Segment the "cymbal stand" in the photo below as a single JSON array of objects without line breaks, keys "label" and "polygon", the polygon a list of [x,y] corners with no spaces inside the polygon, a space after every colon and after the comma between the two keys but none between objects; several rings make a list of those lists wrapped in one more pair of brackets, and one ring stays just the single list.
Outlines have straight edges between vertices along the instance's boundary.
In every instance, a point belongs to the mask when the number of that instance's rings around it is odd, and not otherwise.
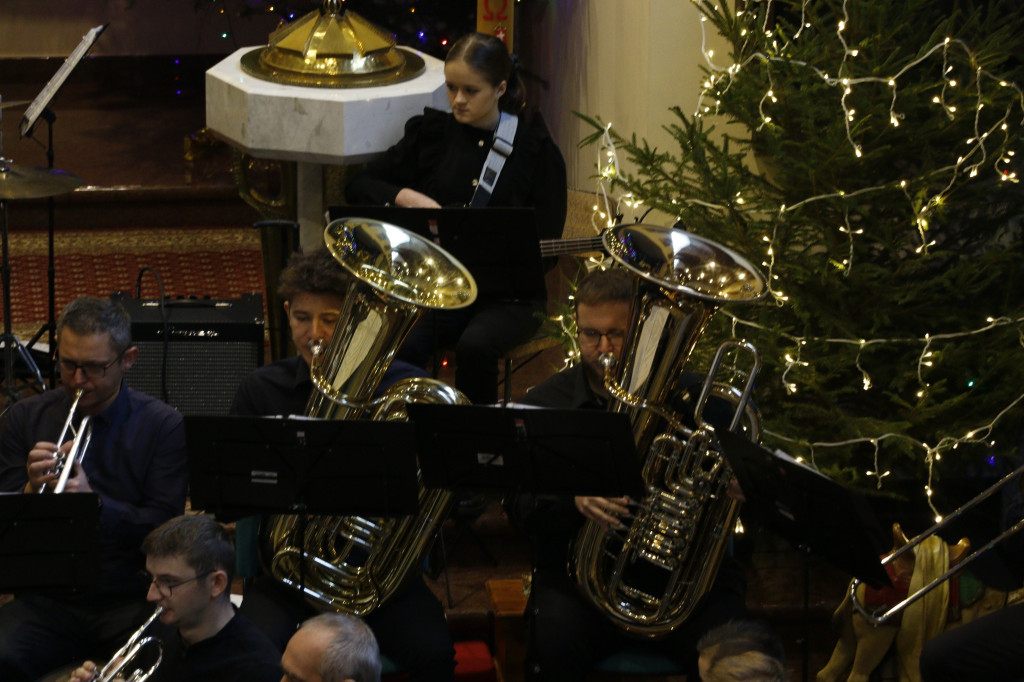
[{"label": "cymbal stand", "polygon": [[[0,280],[2,280],[3,297],[4,330],[0,340],[3,346],[4,373],[2,387],[2,394],[9,406],[20,398],[20,392],[16,386],[16,379],[14,375],[14,361],[16,352],[32,374],[32,382],[38,382],[41,391],[46,391],[46,386],[40,371],[31,355],[14,335],[12,330],[11,293],[11,272],[8,233],[8,203],[6,199],[0,199],[0,241],[2,241],[2,256],[0,256]],[[6,165],[6,161],[0,157],[0,166]]]}]

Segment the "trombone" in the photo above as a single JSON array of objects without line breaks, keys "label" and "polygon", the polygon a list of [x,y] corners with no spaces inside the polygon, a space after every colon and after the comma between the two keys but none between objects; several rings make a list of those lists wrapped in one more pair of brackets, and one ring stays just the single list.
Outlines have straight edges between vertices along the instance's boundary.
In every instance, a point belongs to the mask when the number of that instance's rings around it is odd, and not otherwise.
[{"label": "trombone", "polygon": [[157,647],[157,659],[148,670],[136,669],[127,676],[122,678],[125,682],[143,682],[151,677],[162,662],[163,654],[163,647],[160,641],[154,637],[143,637],[143,633],[160,615],[165,608],[159,605],[155,611],[143,625],[137,629],[123,646],[113,655],[108,663],[92,678],[91,682],[110,682],[121,675],[125,668],[132,664],[143,649],[151,644]]},{"label": "trombone", "polygon": [[[1010,536],[1024,528],[1024,517],[999,535],[918,590],[882,613],[868,611],[857,596],[857,590],[861,583],[857,578],[850,582],[849,594],[853,607],[870,623],[876,627],[885,623],[963,569],[970,563]],[[1008,484],[1017,480],[1024,472],[1023,465],[1007,475],[948,516],[911,540],[903,547],[881,560],[883,567],[916,547],[924,540],[942,530],[949,524]]]},{"label": "trombone", "polygon": [[[85,415],[79,423],[77,430],[73,430],[72,423],[76,409],[83,394],[83,389],[77,389],[67,417],[57,441],[58,451],[54,465],[51,471],[59,476],[52,493],[62,493],[75,463],[81,463],[91,438],[91,417]],[[62,445],[69,429],[74,431],[74,440],[70,449],[67,453],[62,453],[58,450]],[[43,484],[38,492],[42,493],[46,491],[46,484]]]}]

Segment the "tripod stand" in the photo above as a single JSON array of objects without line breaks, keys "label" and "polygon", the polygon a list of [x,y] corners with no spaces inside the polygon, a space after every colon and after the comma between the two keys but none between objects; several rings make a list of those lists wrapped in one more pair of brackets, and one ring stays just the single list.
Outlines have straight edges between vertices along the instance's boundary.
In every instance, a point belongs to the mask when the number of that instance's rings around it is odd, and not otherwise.
[{"label": "tripod stand", "polygon": [[[29,341],[27,346],[31,350],[44,334],[48,334],[47,341],[48,356],[51,360],[54,356],[54,347],[56,326],[55,318],[55,207],[54,196],[49,196],[48,201],[48,264],[47,271],[48,293],[48,319]],[[46,150],[47,168],[54,169],[53,125],[56,119],[55,114],[45,107],[40,115],[47,123],[48,142]],[[57,377],[56,363],[50,362],[49,377],[52,385],[56,385]]]},{"label": "tripod stand", "polygon": [[0,277],[2,277],[3,297],[4,330],[0,340],[3,346],[4,370],[2,393],[7,405],[15,402],[20,396],[19,390],[15,387],[14,366],[15,353],[28,368],[41,388],[45,391],[45,385],[40,371],[33,358],[12,332],[11,315],[10,275],[7,200],[0,198],[0,232],[2,232],[2,262],[0,262]]},{"label": "tripod stand", "polygon": [[11,274],[8,220],[8,201],[12,199],[50,197],[69,192],[81,184],[81,179],[72,174],[54,169],[23,167],[12,164],[6,159],[0,158],[0,250],[0,278],[3,288],[3,302],[4,328],[1,336],[4,374],[0,392],[8,405],[20,399],[20,390],[16,387],[15,358],[19,358],[32,375],[30,383],[37,383],[41,391],[46,388],[41,372],[28,351],[14,335],[12,329]]}]

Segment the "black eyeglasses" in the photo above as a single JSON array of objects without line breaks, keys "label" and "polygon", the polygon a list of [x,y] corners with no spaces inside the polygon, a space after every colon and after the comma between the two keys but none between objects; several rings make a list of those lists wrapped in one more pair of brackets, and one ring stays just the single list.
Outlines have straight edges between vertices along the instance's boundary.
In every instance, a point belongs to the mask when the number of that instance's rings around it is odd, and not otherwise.
[{"label": "black eyeglasses", "polygon": [[105,365],[98,363],[86,363],[80,364],[68,360],[58,359],[62,372],[66,372],[70,375],[74,375],[80,369],[89,380],[95,380],[104,377],[107,370],[123,358],[123,351],[113,360]]},{"label": "black eyeglasses", "polygon": [[216,568],[200,574],[188,579],[177,581],[170,581],[159,576],[153,576],[145,570],[141,572],[142,577],[155,587],[160,595],[165,598],[170,598],[172,594],[173,589],[194,581],[201,579],[215,572]]},{"label": "black eyeglasses", "polygon": [[590,346],[598,346],[602,337],[606,338],[611,345],[616,347],[621,346],[624,340],[625,332],[621,330],[611,330],[607,332],[602,332],[596,329],[588,328],[580,328],[578,332],[581,345]]}]

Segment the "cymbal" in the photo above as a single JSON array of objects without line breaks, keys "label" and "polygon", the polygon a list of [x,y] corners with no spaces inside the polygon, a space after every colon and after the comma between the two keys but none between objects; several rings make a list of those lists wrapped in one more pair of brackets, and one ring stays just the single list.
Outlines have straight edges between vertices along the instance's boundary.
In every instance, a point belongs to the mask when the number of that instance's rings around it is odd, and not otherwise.
[{"label": "cymbal", "polygon": [[10,109],[17,108],[26,107],[32,102],[29,100],[24,100],[22,101],[8,101],[0,103],[0,109]]},{"label": "cymbal", "polygon": [[0,199],[24,199],[48,197],[71,192],[82,184],[81,178],[69,172],[56,169],[22,166],[12,164],[0,158]]}]

